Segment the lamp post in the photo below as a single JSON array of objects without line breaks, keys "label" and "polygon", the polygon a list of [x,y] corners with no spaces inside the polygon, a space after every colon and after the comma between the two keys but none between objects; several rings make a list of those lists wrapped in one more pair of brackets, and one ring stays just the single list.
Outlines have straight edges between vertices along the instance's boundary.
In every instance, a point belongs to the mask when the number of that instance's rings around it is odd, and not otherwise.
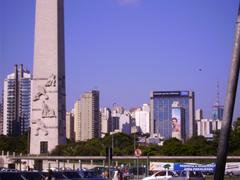
[{"label": "lamp post", "polygon": [[220,137],[218,147],[218,151],[216,163],[216,170],[214,176],[214,180],[223,180],[224,178],[225,166],[226,162],[229,143],[229,138],[230,134],[233,115],[235,102],[236,95],[238,82],[239,73],[240,65],[240,6],[239,6],[237,19],[236,26],[235,39],[233,53],[232,62],[228,83],[227,93],[225,98],[224,113],[222,124],[222,127],[220,133]]},{"label": "lamp post", "polygon": [[[134,144],[133,155],[135,155],[136,145],[136,131],[137,133],[136,125],[133,132],[133,136],[134,140],[133,138]],[[134,167],[136,167],[136,160],[134,160]]]},{"label": "lamp post", "polygon": [[113,115],[115,105],[116,105],[115,101],[113,104],[112,111],[112,138],[111,136],[112,142],[112,153],[114,153],[114,125],[113,127],[114,123],[113,124],[114,120]]}]

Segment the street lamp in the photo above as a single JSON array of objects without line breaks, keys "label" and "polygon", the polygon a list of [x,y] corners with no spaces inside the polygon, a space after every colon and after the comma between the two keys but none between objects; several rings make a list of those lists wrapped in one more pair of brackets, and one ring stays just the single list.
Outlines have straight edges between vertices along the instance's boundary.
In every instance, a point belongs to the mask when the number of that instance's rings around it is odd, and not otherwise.
[{"label": "street lamp", "polygon": [[112,142],[112,151],[114,154],[114,131],[113,120],[114,122],[113,115],[114,108],[116,104],[114,101],[112,109],[112,138],[111,136]]}]

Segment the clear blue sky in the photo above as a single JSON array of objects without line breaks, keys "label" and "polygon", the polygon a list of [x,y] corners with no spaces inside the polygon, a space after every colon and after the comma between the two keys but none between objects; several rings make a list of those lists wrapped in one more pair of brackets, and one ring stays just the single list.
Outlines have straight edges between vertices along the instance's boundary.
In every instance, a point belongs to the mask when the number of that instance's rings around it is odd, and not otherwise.
[{"label": "clear blue sky", "polygon": [[[111,106],[116,103],[127,108],[135,107],[149,102],[149,95],[152,90],[194,90],[196,94],[196,108],[204,108],[204,114],[209,115],[216,98],[216,85],[219,80],[221,101],[223,103],[225,95],[233,44],[236,18],[238,6],[237,0],[138,0],[65,0],[65,32],[67,95],[67,110],[71,109],[75,101],[84,92],[96,88],[101,91],[101,106]],[[33,55],[35,0],[0,0],[0,90],[2,89],[4,76],[12,72],[13,64],[23,64],[32,71]],[[237,115],[240,115],[239,104]]]}]

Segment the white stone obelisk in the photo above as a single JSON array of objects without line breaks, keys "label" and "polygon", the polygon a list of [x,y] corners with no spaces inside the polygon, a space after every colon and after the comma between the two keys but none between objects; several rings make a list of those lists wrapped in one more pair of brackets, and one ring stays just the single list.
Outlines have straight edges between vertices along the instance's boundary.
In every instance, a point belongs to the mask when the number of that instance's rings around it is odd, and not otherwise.
[{"label": "white stone obelisk", "polygon": [[66,108],[65,101],[65,77],[64,32],[64,0],[36,0],[35,34],[34,51],[33,77],[32,86],[32,96],[31,103],[32,101],[31,122],[30,154],[46,154],[51,152],[58,144],[64,144],[66,140],[65,121]]}]

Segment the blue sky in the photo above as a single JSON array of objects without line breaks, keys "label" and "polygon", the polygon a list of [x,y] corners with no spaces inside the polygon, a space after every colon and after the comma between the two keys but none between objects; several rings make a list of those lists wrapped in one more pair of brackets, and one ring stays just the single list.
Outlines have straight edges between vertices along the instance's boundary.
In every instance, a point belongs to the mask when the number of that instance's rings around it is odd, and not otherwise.
[{"label": "blue sky", "polygon": [[[210,115],[211,107],[216,100],[216,85],[218,80],[220,85],[220,100],[223,105],[232,53],[235,26],[238,4],[238,0],[194,0],[77,0],[65,0],[65,32],[67,103],[67,110],[71,109],[75,101],[84,92],[96,88],[101,92],[101,106],[111,106],[116,103],[127,108],[135,107],[149,102],[149,95],[152,90],[193,90],[196,94],[196,108],[203,108],[206,116]],[[23,64],[32,71],[33,55],[35,0],[0,0],[0,90],[2,89],[3,81],[7,74],[11,73],[14,64]],[[240,115],[238,102],[237,107],[235,116]],[[239,92],[236,100],[239,101]]]}]

